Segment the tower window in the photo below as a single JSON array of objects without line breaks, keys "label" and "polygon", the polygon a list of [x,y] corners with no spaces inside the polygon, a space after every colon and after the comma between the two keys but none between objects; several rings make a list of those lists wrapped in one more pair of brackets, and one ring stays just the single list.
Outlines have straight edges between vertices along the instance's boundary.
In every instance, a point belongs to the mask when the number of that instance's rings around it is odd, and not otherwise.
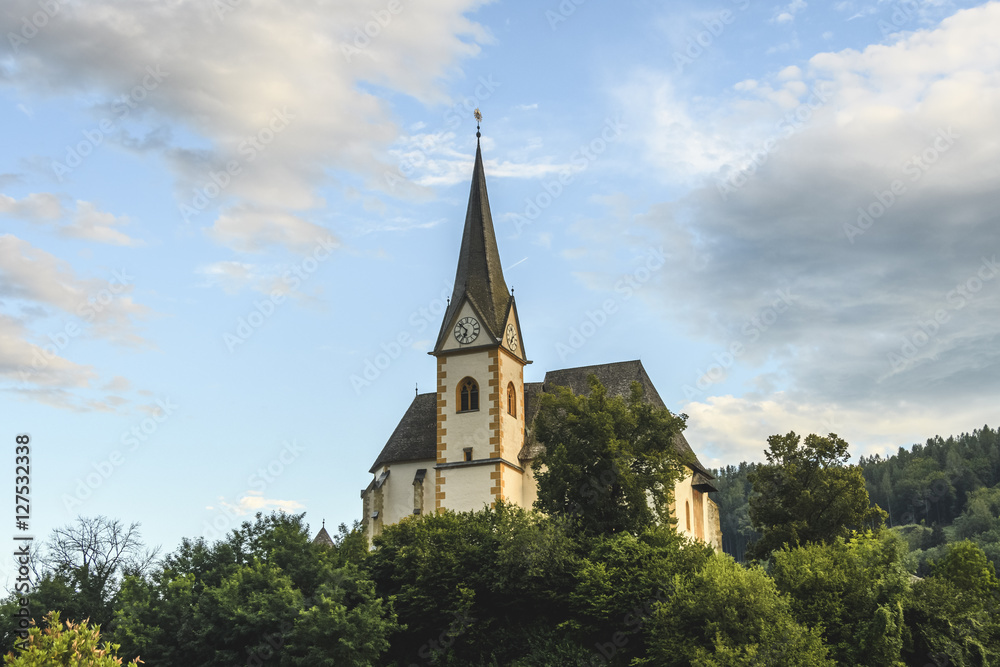
[{"label": "tower window", "polygon": [[459,412],[474,411],[479,410],[479,399],[478,384],[471,378],[466,378],[460,385],[459,408]]},{"label": "tower window", "polygon": [[507,393],[507,404],[508,414],[514,417],[517,417],[516,391],[512,382],[508,384]]},{"label": "tower window", "polygon": [[685,504],[686,514],[686,529],[689,533],[691,530],[691,513],[690,502],[686,500]]},{"label": "tower window", "polygon": [[463,449],[464,455],[464,460],[467,462],[471,462],[473,459],[473,449],[470,447]]}]

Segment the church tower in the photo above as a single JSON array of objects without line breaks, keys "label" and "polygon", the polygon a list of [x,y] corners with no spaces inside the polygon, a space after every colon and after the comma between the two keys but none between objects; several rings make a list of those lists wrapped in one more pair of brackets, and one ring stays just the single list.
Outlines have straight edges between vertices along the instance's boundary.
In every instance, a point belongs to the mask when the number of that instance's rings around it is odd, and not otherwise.
[{"label": "church tower", "polygon": [[[628,397],[635,383],[642,387],[644,400],[659,410],[666,408],[639,359],[547,371],[543,381],[524,383],[524,367],[531,362],[526,357],[514,295],[505,282],[489,205],[479,132],[469,197],[453,291],[431,354],[436,358],[436,391],[416,395],[370,468],[371,481],[361,492],[365,530],[370,541],[386,526],[434,511],[478,511],[500,499],[530,509],[537,497],[537,485],[531,466],[546,447],[537,440],[532,424],[544,396],[564,387],[579,395],[589,392],[589,376],[596,376],[611,396]],[[721,552],[721,525],[718,507],[707,494],[714,491],[711,472],[701,464],[682,433],[673,440],[679,458],[686,462],[687,476],[675,484],[672,511],[678,520],[677,530],[687,536],[705,541]]]},{"label": "church tower", "polygon": [[514,298],[504,279],[492,221],[477,127],[477,147],[469,199],[453,292],[432,354],[437,359],[436,426],[436,463],[434,469],[434,509],[476,510],[503,497],[521,505],[525,472],[517,457],[525,442],[524,367],[527,363]]}]

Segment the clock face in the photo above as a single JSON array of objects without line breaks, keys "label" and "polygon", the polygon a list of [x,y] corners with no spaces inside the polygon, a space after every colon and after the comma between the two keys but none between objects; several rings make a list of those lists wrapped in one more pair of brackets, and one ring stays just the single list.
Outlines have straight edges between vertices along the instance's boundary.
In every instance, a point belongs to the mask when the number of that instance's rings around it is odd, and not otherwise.
[{"label": "clock face", "polygon": [[517,351],[517,337],[515,328],[513,324],[509,324],[506,330],[506,341],[508,346],[511,351]]},{"label": "clock face", "polygon": [[478,336],[480,332],[480,326],[477,320],[473,317],[465,317],[457,322],[454,331],[454,335],[457,341],[461,344],[468,344],[474,341]]}]

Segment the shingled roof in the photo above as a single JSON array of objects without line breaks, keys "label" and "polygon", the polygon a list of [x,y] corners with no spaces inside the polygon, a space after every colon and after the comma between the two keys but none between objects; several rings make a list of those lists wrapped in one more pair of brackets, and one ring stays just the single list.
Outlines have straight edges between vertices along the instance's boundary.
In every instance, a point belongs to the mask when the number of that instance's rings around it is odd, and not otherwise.
[{"label": "shingled roof", "polygon": [[[548,371],[542,383],[525,383],[525,413],[528,425],[532,424],[538,409],[541,393],[553,393],[556,386],[567,387],[576,394],[587,395],[590,391],[587,379],[593,373],[607,390],[608,395],[626,397],[630,395],[632,381],[638,382],[642,388],[644,399],[660,409],[666,407],[645,370],[640,360],[627,361]],[[677,451],[692,467],[698,473],[709,480],[714,478],[697,458],[682,433],[675,438],[674,444]],[[529,429],[528,436],[518,458],[524,462],[537,457],[544,445],[535,440],[532,433],[533,429]]]},{"label": "shingled roof", "polygon": [[462,304],[462,297],[467,295],[481,314],[493,338],[499,338],[503,329],[511,296],[504,278],[491,215],[480,146],[477,139],[477,147],[467,212],[452,297],[443,321],[435,349],[439,349],[448,331],[444,328],[449,326]]},{"label": "shingled roof", "polygon": [[314,543],[319,544],[326,546],[335,546],[335,544],[328,532],[325,528],[325,521],[323,526],[313,541]]},{"label": "shingled roof", "polygon": [[[564,386],[579,394],[589,394],[588,376],[593,373],[606,388],[609,396],[629,397],[632,382],[637,381],[643,389],[645,399],[657,407],[666,407],[640,361],[628,361],[548,371],[543,382],[524,383],[525,416],[528,424],[532,424],[537,413],[541,394],[554,392],[556,386]],[[370,469],[372,474],[383,465],[406,461],[436,459],[436,394],[428,393],[416,396]],[[701,463],[682,434],[678,434],[674,444],[678,453],[688,461],[703,484],[714,478]],[[527,440],[518,457],[521,461],[529,461],[537,456],[544,445],[534,440],[533,429],[529,428]]]},{"label": "shingled roof", "polygon": [[398,462],[436,458],[436,419],[437,413],[435,392],[417,395],[389,438],[370,470],[373,473],[384,464],[398,463]]}]

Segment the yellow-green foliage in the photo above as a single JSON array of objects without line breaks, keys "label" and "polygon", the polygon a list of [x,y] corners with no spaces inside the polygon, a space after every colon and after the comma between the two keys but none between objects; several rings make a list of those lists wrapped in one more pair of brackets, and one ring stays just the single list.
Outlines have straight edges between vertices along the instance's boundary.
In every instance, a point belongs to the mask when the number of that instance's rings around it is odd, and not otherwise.
[{"label": "yellow-green foliage", "polygon": [[[60,621],[58,612],[50,612],[45,618],[47,628],[32,627],[29,631],[29,635],[24,649],[17,654],[9,653],[4,657],[4,665],[12,667],[112,667],[122,665],[122,659],[116,656],[119,645],[106,642],[100,643],[99,626],[90,626],[86,620],[78,624],[68,621],[64,624]],[[137,665],[142,662],[137,658],[127,665]]]}]

